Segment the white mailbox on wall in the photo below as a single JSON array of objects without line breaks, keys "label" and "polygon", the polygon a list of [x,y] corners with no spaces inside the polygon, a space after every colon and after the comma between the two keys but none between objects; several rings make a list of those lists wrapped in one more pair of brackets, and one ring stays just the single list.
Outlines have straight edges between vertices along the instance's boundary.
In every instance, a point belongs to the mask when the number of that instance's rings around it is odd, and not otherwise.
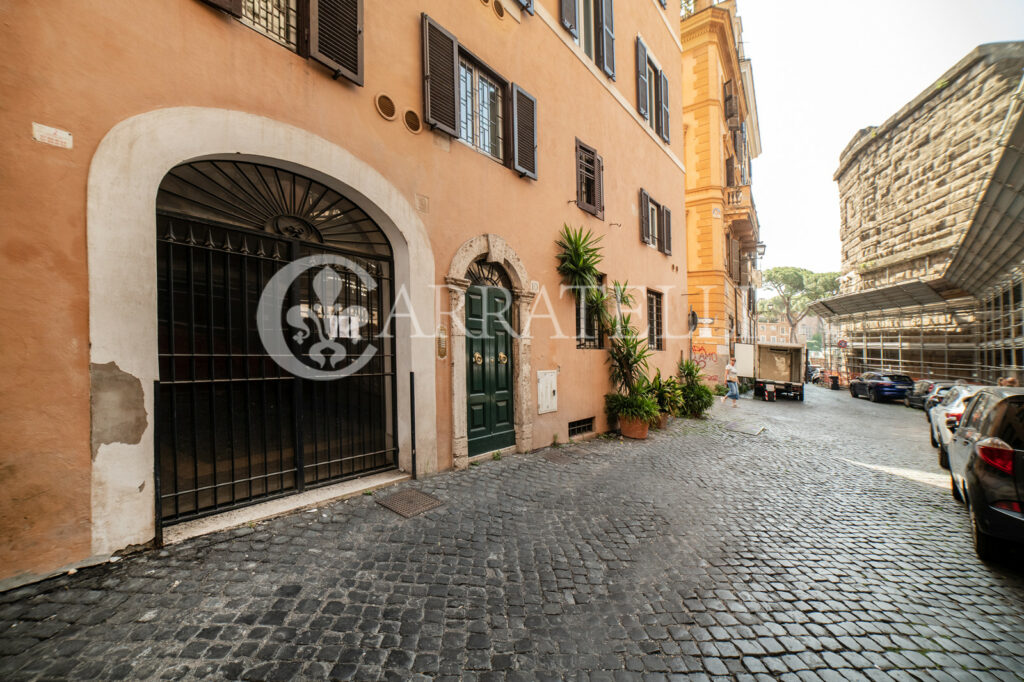
[{"label": "white mailbox on wall", "polygon": [[538,378],[538,414],[548,413],[557,411],[557,370],[540,370],[537,372]]}]

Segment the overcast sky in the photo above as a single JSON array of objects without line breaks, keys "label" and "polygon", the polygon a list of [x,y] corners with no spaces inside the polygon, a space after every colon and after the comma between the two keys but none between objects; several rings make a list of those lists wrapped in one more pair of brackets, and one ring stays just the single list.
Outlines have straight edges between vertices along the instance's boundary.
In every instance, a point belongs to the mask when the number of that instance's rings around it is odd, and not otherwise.
[{"label": "overcast sky", "polygon": [[792,265],[819,271],[840,270],[838,190],[833,178],[841,151],[859,128],[881,124],[979,44],[1024,39],[1024,0],[879,0],[796,2],[781,0],[737,0],[746,55],[752,60],[763,153],[753,163],[753,193],[766,252],[761,268]]}]

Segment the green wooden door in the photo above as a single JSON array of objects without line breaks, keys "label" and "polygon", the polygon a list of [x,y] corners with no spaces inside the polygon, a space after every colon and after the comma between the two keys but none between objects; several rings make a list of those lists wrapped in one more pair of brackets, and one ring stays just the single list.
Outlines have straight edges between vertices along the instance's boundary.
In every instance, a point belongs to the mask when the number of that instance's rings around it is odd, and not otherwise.
[{"label": "green wooden door", "polygon": [[475,286],[468,287],[466,295],[466,346],[468,413],[468,444],[470,456],[500,449],[515,444],[511,334],[511,294],[506,288]]}]

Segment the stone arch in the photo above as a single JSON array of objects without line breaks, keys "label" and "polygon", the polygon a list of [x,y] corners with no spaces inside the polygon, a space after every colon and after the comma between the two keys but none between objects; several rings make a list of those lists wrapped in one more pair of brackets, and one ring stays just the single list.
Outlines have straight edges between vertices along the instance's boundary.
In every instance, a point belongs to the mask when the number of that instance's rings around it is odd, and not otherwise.
[{"label": "stone arch", "polygon": [[537,284],[530,280],[524,263],[512,247],[497,234],[484,234],[467,240],[454,254],[445,282],[448,289],[451,326],[452,453],[454,469],[468,468],[467,405],[466,368],[465,294],[471,282],[465,276],[471,264],[482,258],[503,268],[511,281],[516,330],[512,345],[515,377],[514,386],[514,417],[517,452],[528,452],[532,447],[531,339],[524,330],[528,330],[531,304],[536,294]]},{"label": "stone arch", "polygon": [[[141,384],[145,430],[141,438],[99,443],[94,449],[92,469],[92,553],[97,560],[125,547],[149,542],[155,536],[153,423],[154,383],[158,376],[155,220],[157,189],[167,172],[182,162],[226,156],[298,170],[350,197],[383,229],[394,250],[396,301],[402,301],[396,316],[396,347],[399,465],[405,471],[411,470],[411,408],[417,423],[428,426],[416,434],[417,474],[436,472],[435,401],[421,400],[411,407],[409,373],[414,371],[418,391],[423,395],[435,394],[434,338],[413,332],[414,321],[434,320],[434,259],[428,233],[405,195],[374,168],[335,143],[295,126],[245,112],[201,107],[173,107],[140,114],[118,123],[102,139],[91,161],[87,190],[87,233],[89,289],[90,361],[94,368],[112,363]],[[93,430],[117,418],[95,380],[92,387]]]}]

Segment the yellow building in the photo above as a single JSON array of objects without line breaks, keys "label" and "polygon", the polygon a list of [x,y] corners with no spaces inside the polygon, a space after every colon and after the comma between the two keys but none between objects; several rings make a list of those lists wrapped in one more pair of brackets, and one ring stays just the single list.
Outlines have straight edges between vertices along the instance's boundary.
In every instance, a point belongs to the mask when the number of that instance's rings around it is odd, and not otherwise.
[{"label": "yellow building", "polygon": [[722,382],[724,367],[736,341],[751,341],[755,338],[756,290],[759,229],[751,189],[751,160],[760,154],[760,141],[751,63],[744,57],[741,39],[742,31],[734,0],[716,3],[711,0],[685,1],[681,24],[684,143],[686,168],[686,196],[688,293],[689,305],[700,321],[693,335],[693,358],[703,365],[708,382]]}]

